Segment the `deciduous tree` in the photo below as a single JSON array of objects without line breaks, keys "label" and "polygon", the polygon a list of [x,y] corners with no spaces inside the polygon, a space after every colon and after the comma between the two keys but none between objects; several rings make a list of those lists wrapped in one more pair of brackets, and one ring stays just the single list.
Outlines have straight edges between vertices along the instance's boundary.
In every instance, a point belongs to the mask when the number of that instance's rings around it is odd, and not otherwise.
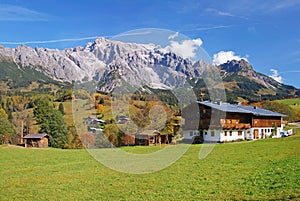
[{"label": "deciduous tree", "polygon": [[89,133],[86,133],[81,136],[81,141],[84,145],[86,148],[90,148],[93,147],[94,143],[95,145],[95,136],[93,134]]}]

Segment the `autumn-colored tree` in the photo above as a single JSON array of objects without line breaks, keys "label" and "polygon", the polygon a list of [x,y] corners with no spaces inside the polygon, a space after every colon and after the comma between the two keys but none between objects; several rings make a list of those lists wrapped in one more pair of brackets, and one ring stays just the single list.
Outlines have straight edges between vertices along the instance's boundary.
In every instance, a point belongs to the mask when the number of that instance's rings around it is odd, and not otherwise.
[{"label": "autumn-colored tree", "polygon": [[96,114],[97,118],[102,119],[104,117],[103,110],[103,105],[99,104],[97,104],[96,107]]},{"label": "autumn-colored tree", "polygon": [[[123,128],[120,130],[116,124],[112,124],[108,126],[104,131],[104,133],[108,140],[115,146],[121,146],[122,144],[122,138],[125,134],[126,130],[123,130],[127,128]],[[123,125],[124,126],[127,124]]]},{"label": "autumn-colored tree", "polygon": [[0,107],[0,115],[1,115],[6,119],[8,119],[8,115],[4,109]]},{"label": "autumn-colored tree", "polygon": [[84,148],[84,147],[77,132],[75,125],[74,124],[68,127],[69,136],[68,139],[68,148],[71,149],[80,149]]},{"label": "autumn-colored tree", "polygon": [[25,124],[27,119],[28,113],[27,109],[29,101],[29,97],[27,96],[13,96],[12,99],[13,105],[13,109],[15,112],[15,114],[12,121],[16,129],[16,131],[19,137],[18,141],[20,141],[20,143],[23,143],[24,129]]},{"label": "autumn-colored tree", "polygon": [[298,118],[300,118],[300,109],[297,113]]},{"label": "autumn-colored tree", "polygon": [[93,147],[95,143],[95,136],[91,133],[86,133],[81,136],[81,141],[85,147],[86,148],[88,149],[89,148]]},{"label": "autumn-colored tree", "polygon": [[266,101],[262,103],[262,107],[264,108],[272,111],[277,112],[288,115],[288,121],[294,121],[299,120],[296,112],[293,108],[286,104],[275,101]]},{"label": "autumn-colored tree", "polygon": [[167,124],[167,128],[168,132],[169,133],[175,136],[175,134],[176,136],[180,128],[180,117],[178,116],[174,116],[170,118]]}]

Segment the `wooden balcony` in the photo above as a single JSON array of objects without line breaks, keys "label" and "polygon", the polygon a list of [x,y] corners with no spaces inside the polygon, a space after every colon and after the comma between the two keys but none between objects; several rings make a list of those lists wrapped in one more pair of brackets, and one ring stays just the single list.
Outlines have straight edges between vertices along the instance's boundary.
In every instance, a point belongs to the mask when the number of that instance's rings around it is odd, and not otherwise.
[{"label": "wooden balcony", "polygon": [[233,124],[235,123],[229,123],[231,124],[228,123],[224,123],[226,124],[221,124],[222,128],[225,129],[231,130],[234,129],[238,130],[239,129],[247,129],[251,128],[251,125],[246,123],[237,123]]}]

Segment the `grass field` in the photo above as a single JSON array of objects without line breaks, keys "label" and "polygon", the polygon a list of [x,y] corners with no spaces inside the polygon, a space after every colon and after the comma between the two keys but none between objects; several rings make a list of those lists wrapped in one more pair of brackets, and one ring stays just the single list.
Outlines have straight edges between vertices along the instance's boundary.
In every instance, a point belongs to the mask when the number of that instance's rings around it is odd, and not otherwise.
[{"label": "grass field", "polygon": [[[114,171],[105,167],[93,159],[86,150],[36,149],[17,148],[4,146],[0,147],[0,200],[208,200],[267,200],[300,199],[300,134],[289,137],[278,139],[270,139],[248,142],[221,144],[216,145],[212,152],[205,159],[199,160],[197,156],[202,145],[192,145],[183,157],[169,167],[161,171],[150,174],[138,175],[127,174]],[[157,147],[124,147],[125,150],[138,153],[148,153]]]}]

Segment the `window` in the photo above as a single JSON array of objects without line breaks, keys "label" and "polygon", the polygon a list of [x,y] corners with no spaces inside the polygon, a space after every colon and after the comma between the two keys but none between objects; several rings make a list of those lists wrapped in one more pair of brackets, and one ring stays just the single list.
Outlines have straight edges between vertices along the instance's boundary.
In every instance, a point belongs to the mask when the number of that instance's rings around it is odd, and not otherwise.
[{"label": "window", "polygon": [[227,131],[224,131],[224,136],[227,136]]},{"label": "window", "polygon": [[190,131],[190,136],[193,136],[193,131]]},{"label": "window", "polygon": [[211,131],[211,137],[214,137],[215,135],[215,131]]},{"label": "window", "polygon": [[238,136],[242,136],[242,131],[238,131]]},{"label": "window", "polygon": [[203,134],[207,135],[207,132],[206,132]]},{"label": "window", "polygon": [[232,131],[229,131],[229,135],[232,136]]}]

